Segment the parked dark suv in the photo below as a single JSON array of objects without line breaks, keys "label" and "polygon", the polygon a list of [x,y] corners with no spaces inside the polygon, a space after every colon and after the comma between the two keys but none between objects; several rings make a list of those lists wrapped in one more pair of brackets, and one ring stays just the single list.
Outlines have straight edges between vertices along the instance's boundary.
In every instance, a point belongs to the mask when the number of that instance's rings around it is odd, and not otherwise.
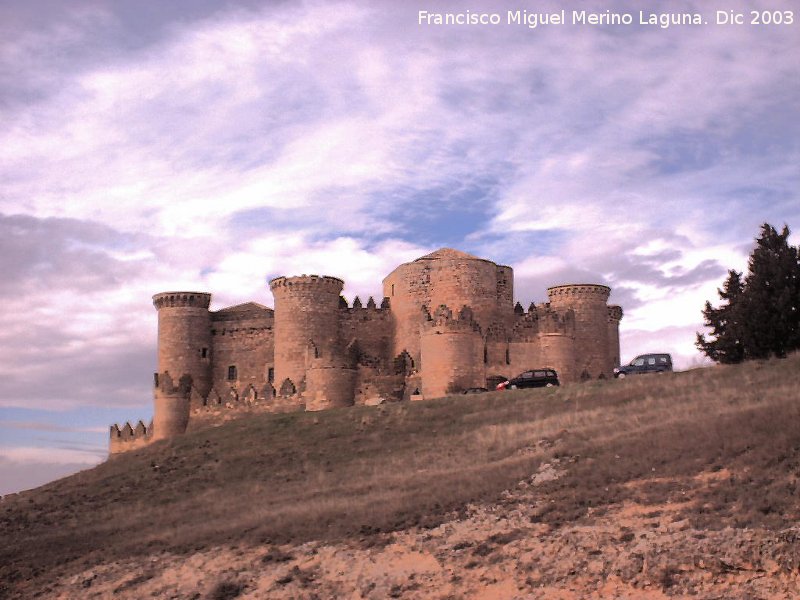
[{"label": "parked dark suv", "polygon": [[508,381],[502,382],[496,386],[497,390],[530,388],[559,386],[559,380],[556,371],[552,369],[540,369],[534,370],[526,371]]},{"label": "parked dark suv", "polygon": [[621,379],[629,375],[639,374],[669,372],[673,370],[671,354],[659,353],[657,354],[646,354],[637,356],[630,364],[621,366],[614,369],[614,377]]}]

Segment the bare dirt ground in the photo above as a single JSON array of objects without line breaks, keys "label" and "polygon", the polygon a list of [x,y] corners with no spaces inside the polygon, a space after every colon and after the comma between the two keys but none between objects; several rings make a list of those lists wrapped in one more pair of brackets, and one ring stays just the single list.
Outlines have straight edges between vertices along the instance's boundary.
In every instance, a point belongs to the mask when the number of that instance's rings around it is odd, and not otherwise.
[{"label": "bare dirt ground", "polygon": [[[297,545],[224,546],[186,556],[162,554],[153,557],[101,565],[57,582],[41,597],[66,599],[81,598],[261,599],[344,598],[377,600],[387,598],[436,599],[465,598],[501,600],[524,599],[571,600],[597,598],[640,600],[676,599],[781,600],[800,598],[800,526],[777,531],[745,528],[695,529],[683,516],[694,502],[692,485],[685,485],[685,502],[646,506],[627,501],[607,508],[598,516],[557,528],[538,521],[536,507],[544,500],[539,493],[540,485],[557,477],[569,467],[569,460],[544,465],[530,478],[503,494],[501,502],[471,507],[429,530],[417,527],[391,533],[370,535],[345,543],[309,542]],[[726,470],[702,473],[694,478],[696,486],[731,476]],[[653,485],[650,479],[628,485]]]}]

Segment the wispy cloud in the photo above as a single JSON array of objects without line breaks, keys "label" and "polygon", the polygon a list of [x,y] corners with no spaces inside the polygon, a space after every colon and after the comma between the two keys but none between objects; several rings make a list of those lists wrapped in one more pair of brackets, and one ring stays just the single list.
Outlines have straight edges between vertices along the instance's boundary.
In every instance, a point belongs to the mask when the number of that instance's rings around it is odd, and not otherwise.
[{"label": "wispy cloud", "polygon": [[56,465],[97,465],[104,457],[98,455],[97,451],[72,448],[49,448],[17,446],[13,447],[0,447],[0,460],[18,463],[51,464]]},{"label": "wispy cloud", "polygon": [[36,421],[20,421],[0,420],[0,428],[23,429],[38,431],[53,432],[81,432],[104,433],[108,430],[104,427],[78,427],[58,425],[51,423]]},{"label": "wispy cloud", "polygon": [[[622,323],[623,356],[650,349],[655,339],[684,366],[698,359],[692,343],[704,299],[713,298],[727,268],[742,269],[760,222],[800,226],[800,69],[796,60],[800,45],[793,27],[549,27],[426,27],[417,25],[417,10],[433,8],[416,2],[318,1],[295,3],[206,2],[137,4],[84,2],[1,6],[0,11],[0,302],[0,347],[10,349],[0,369],[0,405],[60,409],[106,405],[149,406],[157,320],[149,296],[165,289],[211,290],[215,308],[250,300],[271,304],[267,277],[316,272],[344,277],[346,296],[381,295],[381,279],[397,265],[446,244],[516,267],[516,294],[523,303],[544,300],[548,285],[579,281],[607,282],[626,313]],[[582,3],[587,10],[639,10],[635,4]],[[478,1],[470,9],[503,12],[514,7]],[[669,4],[671,11],[706,10],[689,1]],[[439,2],[440,10],[463,10],[463,3]],[[557,2],[542,2],[536,10],[561,10]],[[794,9],[790,2],[777,1],[772,9]]]}]

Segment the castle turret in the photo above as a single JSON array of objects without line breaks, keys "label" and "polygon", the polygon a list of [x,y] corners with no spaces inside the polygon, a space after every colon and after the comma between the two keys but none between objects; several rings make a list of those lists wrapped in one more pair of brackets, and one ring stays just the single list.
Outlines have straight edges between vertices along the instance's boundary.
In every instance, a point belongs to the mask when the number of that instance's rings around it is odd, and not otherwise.
[{"label": "castle turret", "polygon": [[285,393],[293,388],[300,393],[305,387],[306,370],[312,360],[322,358],[330,361],[338,353],[339,307],[343,281],[335,277],[310,275],[279,277],[270,281],[270,288],[274,297],[275,313],[274,356],[276,388]]},{"label": "castle turret", "polygon": [[422,370],[422,395],[426,398],[433,398],[461,392],[466,389],[486,386],[486,377],[484,359],[484,344],[479,325],[474,321],[472,310],[464,306],[456,319],[447,306],[442,305],[435,311],[431,320],[424,322],[420,338]]},{"label": "castle turret", "polygon": [[153,432],[152,440],[167,439],[185,433],[188,424],[190,413],[189,407],[193,381],[190,375],[183,375],[176,385],[168,372],[163,372],[155,375]]},{"label": "castle turret", "polygon": [[158,373],[168,372],[176,380],[184,375],[189,375],[198,393],[205,399],[211,387],[211,320],[209,310],[211,294],[199,292],[165,292],[153,295],[153,303],[158,312]]},{"label": "castle turret", "polygon": [[590,284],[575,284],[571,285],[561,285],[548,288],[549,306],[557,312],[573,309],[575,317],[575,336],[574,347],[578,357],[574,366],[579,379],[606,377],[611,377],[613,367],[611,366],[607,301],[610,294],[610,288],[604,285]]},{"label": "castle turret", "polygon": [[608,306],[608,332],[609,350],[610,368],[612,369],[620,365],[620,351],[619,324],[623,315],[623,311],[621,307],[617,305]]}]

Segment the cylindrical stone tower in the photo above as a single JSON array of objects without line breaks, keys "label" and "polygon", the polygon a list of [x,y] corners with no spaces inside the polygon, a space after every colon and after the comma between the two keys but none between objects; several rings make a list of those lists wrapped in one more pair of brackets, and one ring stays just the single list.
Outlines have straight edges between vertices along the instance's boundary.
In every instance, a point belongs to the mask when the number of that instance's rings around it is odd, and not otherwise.
[{"label": "cylindrical stone tower", "polygon": [[444,248],[398,267],[383,280],[383,294],[390,299],[392,311],[396,318],[396,327],[393,352],[395,356],[406,350],[416,362],[420,360],[420,327],[423,322],[422,306],[433,312],[440,304],[452,307],[470,306],[475,319],[484,332],[492,325],[498,323],[508,327],[513,326],[513,272],[511,268],[452,249]]},{"label": "cylindrical stone tower", "polygon": [[484,342],[478,327],[471,317],[454,318],[445,313],[424,324],[420,338],[422,365],[422,394],[427,399],[461,392],[466,389],[486,386],[486,376],[484,360]]},{"label": "cylindrical stone tower", "polygon": [[157,374],[155,385],[154,398],[153,440],[168,439],[182,434],[186,431],[190,415],[190,395],[193,382],[191,376],[187,375],[182,376],[178,382],[174,381],[168,373]]},{"label": "cylindrical stone tower", "polygon": [[350,406],[354,405],[357,369],[344,366],[325,366],[313,364],[306,370],[306,390],[304,394],[306,402],[306,410],[313,411]]},{"label": "cylindrical stone tower", "polygon": [[541,347],[542,366],[555,369],[562,383],[578,381],[580,373],[576,373],[576,355],[580,351],[573,336],[565,333],[542,333],[539,339]]},{"label": "cylindrical stone tower", "polygon": [[547,291],[551,308],[558,311],[573,309],[575,316],[575,347],[577,354],[575,369],[579,379],[587,378],[596,379],[602,376],[607,378],[613,376],[610,364],[608,333],[608,308],[606,303],[610,294],[610,288],[604,285],[590,284],[575,284],[550,287]]},{"label": "cylindrical stone tower", "polygon": [[306,369],[312,359],[321,358],[325,361],[331,361],[338,351],[339,299],[344,284],[342,280],[335,277],[310,275],[279,277],[270,281],[270,288],[274,297],[274,351],[275,387],[280,390],[288,378],[299,393],[305,386]]},{"label": "cylindrical stone tower", "polygon": [[168,372],[174,382],[178,382],[183,375],[190,375],[194,386],[204,399],[211,389],[211,325],[209,309],[211,294],[199,292],[166,292],[153,295],[153,303],[158,312],[158,374]]},{"label": "cylindrical stone tower", "polygon": [[621,364],[620,344],[619,335],[619,324],[623,315],[623,311],[621,307],[617,305],[612,305],[608,307],[608,332],[609,348],[610,368],[613,369]]}]

